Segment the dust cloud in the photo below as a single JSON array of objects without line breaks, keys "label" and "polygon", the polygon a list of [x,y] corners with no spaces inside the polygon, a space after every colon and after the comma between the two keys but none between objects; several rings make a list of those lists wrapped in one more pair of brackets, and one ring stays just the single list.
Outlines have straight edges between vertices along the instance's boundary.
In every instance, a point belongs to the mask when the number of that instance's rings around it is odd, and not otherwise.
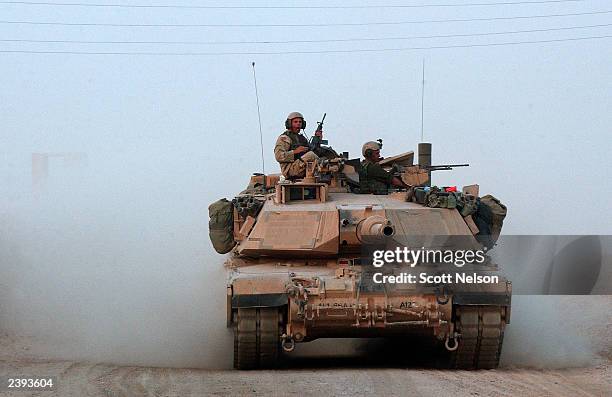
[{"label": "dust cloud", "polygon": [[[0,203],[0,329],[2,335],[2,354],[37,359],[61,359],[131,365],[171,367],[230,368],[233,352],[231,331],[225,327],[225,270],[222,265],[225,258],[213,251],[207,236],[207,205],[246,183],[208,175],[195,165],[199,159],[144,160],[128,163],[124,157],[107,160],[95,162],[80,177],[65,181],[51,181],[38,198],[26,194]],[[514,296],[511,321],[507,330],[502,365],[556,367],[592,365],[600,353],[610,354],[610,309],[612,302],[609,296]],[[317,356],[323,352],[348,357],[363,351],[362,342],[344,339],[320,341],[296,348],[295,357]],[[339,365],[354,361],[349,358]]]},{"label": "dust cloud", "polygon": [[611,359],[612,335],[612,318],[609,314],[612,307],[612,295],[551,295],[545,296],[517,295],[512,297],[512,319],[506,330],[501,365],[506,366],[549,368],[581,367],[597,365],[605,358]]},{"label": "dust cloud", "polygon": [[148,366],[226,368],[231,367],[232,351],[231,333],[225,328],[225,271],[222,265],[224,258],[214,252],[208,239],[207,205],[215,199],[214,192],[204,190],[203,176],[186,161],[147,161],[138,158],[138,167],[126,163],[124,158],[115,158],[96,167],[91,167],[69,182],[49,183],[38,198],[26,196],[0,206],[0,328],[4,337],[22,346],[16,354],[39,358],[78,360]]},{"label": "dust cloud", "polygon": [[612,295],[609,295],[612,284],[612,264],[610,257],[612,246],[610,236],[503,236],[492,254],[513,284],[512,310],[511,321],[506,331],[501,364],[508,366],[551,368],[577,367],[595,365],[604,357],[609,359],[612,345],[612,318],[609,314],[612,308]]}]

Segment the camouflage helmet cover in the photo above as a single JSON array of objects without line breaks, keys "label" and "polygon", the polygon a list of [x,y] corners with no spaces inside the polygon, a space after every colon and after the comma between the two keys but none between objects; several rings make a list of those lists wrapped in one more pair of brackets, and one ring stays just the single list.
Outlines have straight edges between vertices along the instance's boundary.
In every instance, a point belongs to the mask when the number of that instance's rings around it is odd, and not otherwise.
[{"label": "camouflage helmet cover", "polygon": [[301,113],[297,112],[292,112],[288,114],[287,119],[287,120],[291,120],[295,118],[299,118],[304,119],[303,115]]},{"label": "camouflage helmet cover", "polygon": [[381,145],[377,142],[373,141],[368,141],[370,142],[366,142],[362,147],[362,154],[365,158],[366,154],[366,151],[369,150],[375,151],[381,149]]}]

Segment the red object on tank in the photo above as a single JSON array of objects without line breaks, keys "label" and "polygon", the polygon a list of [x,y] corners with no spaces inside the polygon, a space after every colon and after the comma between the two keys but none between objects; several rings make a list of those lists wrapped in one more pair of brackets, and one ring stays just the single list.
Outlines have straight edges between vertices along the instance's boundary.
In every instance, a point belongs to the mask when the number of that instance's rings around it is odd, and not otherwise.
[{"label": "red object on tank", "polygon": [[445,187],[445,192],[457,192],[457,187],[455,186]]}]

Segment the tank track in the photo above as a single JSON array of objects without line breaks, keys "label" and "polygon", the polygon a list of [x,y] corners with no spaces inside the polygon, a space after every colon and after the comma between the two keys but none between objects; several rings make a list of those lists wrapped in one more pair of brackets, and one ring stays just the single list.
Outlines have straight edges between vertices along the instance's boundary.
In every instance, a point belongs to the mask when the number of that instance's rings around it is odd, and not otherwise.
[{"label": "tank track", "polygon": [[278,308],[239,308],[236,314],[234,332],[234,368],[243,369],[272,368],[277,364],[280,352],[280,331],[281,317]]},{"label": "tank track", "polygon": [[479,306],[457,306],[455,311],[456,315],[456,330],[460,333],[459,346],[452,356],[451,363],[451,367],[459,369],[493,369],[498,368],[504,335],[505,321],[503,314],[503,308],[498,306]]}]

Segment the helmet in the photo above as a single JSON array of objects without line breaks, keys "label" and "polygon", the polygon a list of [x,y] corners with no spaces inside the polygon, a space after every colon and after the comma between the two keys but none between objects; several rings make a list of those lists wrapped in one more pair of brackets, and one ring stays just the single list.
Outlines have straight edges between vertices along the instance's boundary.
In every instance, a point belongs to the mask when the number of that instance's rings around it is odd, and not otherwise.
[{"label": "helmet", "polygon": [[301,113],[297,112],[292,112],[287,116],[287,120],[291,120],[295,118],[300,118],[304,119],[303,115]]},{"label": "helmet", "polygon": [[362,147],[362,155],[365,157],[369,157],[369,155],[368,151],[371,151],[380,150],[382,145],[378,142],[372,141],[370,141],[365,143]]},{"label": "helmet", "polygon": [[305,129],[306,127],[306,122],[302,114],[298,112],[292,112],[288,114],[288,115],[285,122],[285,127],[288,129],[292,128],[291,127],[291,120],[295,118],[301,118],[302,120],[302,127],[300,128]]}]

